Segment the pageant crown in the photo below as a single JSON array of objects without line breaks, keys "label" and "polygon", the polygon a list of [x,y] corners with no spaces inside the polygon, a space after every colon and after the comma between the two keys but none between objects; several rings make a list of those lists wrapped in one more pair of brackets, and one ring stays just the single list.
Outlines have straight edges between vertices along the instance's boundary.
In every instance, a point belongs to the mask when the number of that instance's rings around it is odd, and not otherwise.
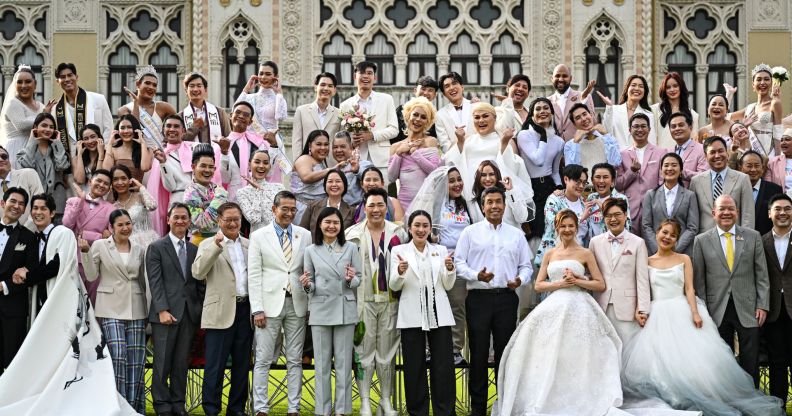
[{"label": "pageant crown", "polygon": [[155,69],[152,65],[148,65],[138,69],[136,75],[136,81],[140,81],[143,77],[148,75],[153,76],[158,79],[158,77],[157,73]]},{"label": "pageant crown", "polygon": [[17,73],[22,71],[25,70],[30,71],[32,70],[31,66],[30,66],[26,64],[20,64],[17,69]]},{"label": "pageant crown", "polygon": [[772,71],[770,66],[764,63],[761,63],[756,66],[753,69],[751,73],[753,78],[757,73],[762,72],[766,72],[772,74]]}]

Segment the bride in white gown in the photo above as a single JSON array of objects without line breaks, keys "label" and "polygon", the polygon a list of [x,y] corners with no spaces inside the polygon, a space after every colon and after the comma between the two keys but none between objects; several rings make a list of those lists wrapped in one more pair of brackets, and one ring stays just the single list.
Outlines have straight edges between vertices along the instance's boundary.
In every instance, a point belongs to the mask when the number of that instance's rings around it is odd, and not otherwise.
[{"label": "bride in white gown", "polygon": [[723,341],[703,302],[694,294],[692,265],[689,256],[673,252],[680,230],[679,224],[672,219],[660,223],[657,233],[658,253],[649,258],[649,275],[652,295],[651,314],[644,327],[631,344],[626,356],[624,375],[625,390],[649,397],[659,398],[678,409],[701,410],[707,415],[728,416],[750,415],[761,416],[784,415],[781,400],[764,394],[754,388],[753,379],[741,369],[729,347]]}]

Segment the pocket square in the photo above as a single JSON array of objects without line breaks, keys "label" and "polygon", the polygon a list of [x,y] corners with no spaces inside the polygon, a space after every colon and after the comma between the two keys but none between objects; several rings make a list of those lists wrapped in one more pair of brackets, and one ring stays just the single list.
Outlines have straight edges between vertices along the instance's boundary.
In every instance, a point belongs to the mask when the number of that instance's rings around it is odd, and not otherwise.
[{"label": "pocket square", "polygon": [[22,243],[16,244],[15,251],[24,251],[26,247],[26,244]]},{"label": "pocket square", "polygon": [[623,251],[622,255],[633,255],[632,251],[628,249],[624,251]]}]

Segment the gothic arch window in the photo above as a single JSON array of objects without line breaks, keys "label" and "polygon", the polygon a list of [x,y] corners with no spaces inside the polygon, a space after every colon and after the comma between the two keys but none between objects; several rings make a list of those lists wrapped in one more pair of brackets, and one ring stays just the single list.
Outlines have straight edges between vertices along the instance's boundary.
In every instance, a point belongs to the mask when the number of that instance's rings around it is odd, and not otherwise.
[{"label": "gothic arch window", "polygon": [[366,60],[374,63],[378,66],[377,73],[377,83],[383,85],[391,85],[395,84],[395,67],[393,58],[395,54],[395,48],[393,44],[389,42],[383,33],[379,32],[374,37],[365,47]]},{"label": "gothic arch window", "polygon": [[[723,83],[728,83],[732,85],[736,85],[736,70],[737,58],[735,54],[729,50],[725,43],[721,42],[715,48],[713,52],[708,55],[707,60],[709,67],[707,78],[707,98],[717,93],[723,93]],[[733,106],[735,109],[740,107]]]},{"label": "gothic arch window", "polygon": [[409,45],[407,49],[408,56],[407,81],[409,84],[413,84],[417,81],[419,77],[426,75],[430,76],[436,80],[437,78],[437,67],[436,63],[437,47],[429,38],[425,33],[421,32],[415,38],[414,42]]},{"label": "gothic arch window", "polygon": [[519,43],[516,43],[510,34],[504,33],[498,42],[493,46],[492,51],[493,61],[492,59],[491,85],[506,84],[513,75],[521,73],[520,56],[522,52],[522,48]]},{"label": "gothic arch window", "polygon": [[245,86],[250,75],[257,73],[259,50],[255,41],[251,39],[248,43],[241,56],[232,40],[227,41],[223,53],[225,65],[224,72],[225,97],[224,106],[231,107]]},{"label": "gothic arch window", "polygon": [[15,64],[17,67],[21,64],[29,65],[35,76],[37,87],[35,97],[39,101],[44,101],[45,83],[42,74],[42,67],[44,63],[44,59],[42,55],[36,51],[36,49],[32,44],[28,43],[24,47],[20,53],[15,56]]},{"label": "gothic arch window", "polygon": [[[585,54],[586,64],[586,80],[596,80],[597,86],[603,90],[603,95],[610,97],[615,103],[620,93],[622,76],[620,63],[621,57],[621,47],[617,39],[612,39],[603,54],[595,40],[591,39],[588,43]],[[604,107],[605,105],[597,94],[592,95],[596,107]]]},{"label": "gothic arch window", "polygon": [[672,52],[667,55],[666,59],[668,67],[668,72],[678,72],[682,77],[690,94],[689,103],[696,103],[696,79],[695,70],[696,58],[694,54],[690,52],[688,45],[683,42],[677,43]]},{"label": "gothic arch window", "polygon": [[466,85],[480,85],[479,72],[479,60],[480,48],[471,38],[468,34],[464,32],[458,36],[456,43],[451,44],[449,51],[450,53],[450,67],[451,71],[457,72],[462,76],[463,80]]},{"label": "gothic arch window", "polygon": [[345,41],[344,37],[340,33],[336,33],[331,38],[329,42],[323,46],[323,70],[334,74],[337,78],[339,85],[351,85],[353,81],[352,57],[353,49],[351,45]]},{"label": "gothic arch window", "polygon": [[177,65],[179,61],[177,55],[173,53],[169,46],[163,44],[158,47],[156,54],[152,55],[149,62],[155,67],[159,75],[158,86],[158,94],[157,99],[168,102],[177,107],[179,94],[179,85]]},{"label": "gothic arch window", "polygon": [[107,95],[110,108],[114,111],[129,101],[128,95],[124,92],[123,87],[125,86],[130,89],[134,89],[134,79],[138,62],[137,56],[133,53],[127,45],[122,43],[116,49],[115,53],[111,54],[109,60],[109,73]]}]

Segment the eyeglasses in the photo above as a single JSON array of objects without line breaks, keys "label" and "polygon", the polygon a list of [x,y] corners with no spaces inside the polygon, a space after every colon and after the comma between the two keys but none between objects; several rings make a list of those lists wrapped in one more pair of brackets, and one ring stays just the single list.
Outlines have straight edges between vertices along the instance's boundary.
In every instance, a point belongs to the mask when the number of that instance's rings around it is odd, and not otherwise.
[{"label": "eyeglasses", "polygon": [[619,212],[617,213],[616,213],[604,215],[604,217],[606,220],[613,219],[620,219],[624,217],[624,213]]}]

